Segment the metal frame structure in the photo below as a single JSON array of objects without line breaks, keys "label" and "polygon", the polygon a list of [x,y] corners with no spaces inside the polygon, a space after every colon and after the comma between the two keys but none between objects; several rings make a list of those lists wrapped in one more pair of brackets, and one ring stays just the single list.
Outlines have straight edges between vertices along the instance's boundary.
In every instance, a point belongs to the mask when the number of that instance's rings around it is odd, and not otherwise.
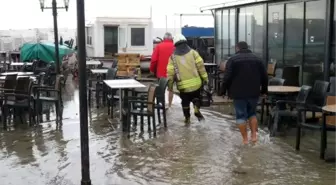
[{"label": "metal frame structure", "polygon": [[[283,31],[284,29],[283,38],[282,56],[283,60],[285,56],[286,28],[286,6],[291,3],[295,3],[302,2],[304,6],[303,9],[303,20],[306,20],[306,3],[315,0],[243,0],[237,1],[238,0],[230,2],[202,7],[200,8],[200,12],[209,11],[215,12],[219,10],[229,10],[236,9],[235,30],[236,34],[235,37],[235,41],[238,41],[239,34],[239,14],[241,8],[250,7],[256,5],[263,5],[264,7],[263,17],[264,21],[263,39],[263,51],[264,49],[263,58],[267,62],[269,57],[268,44],[269,40],[268,35],[269,27],[268,23],[269,15],[269,6],[274,5],[283,5],[284,18],[283,25]],[[335,0],[326,0],[325,30],[324,51],[323,71],[324,75],[323,76],[324,80],[329,80],[330,64],[328,63],[332,60],[331,55],[332,33],[336,31],[333,27],[334,21],[334,6]],[[302,62],[305,58],[305,41],[303,38],[302,57]],[[216,32],[218,31],[215,25],[215,46],[217,45],[216,42],[218,40]],[[300,81],[303,82],[303,75],[300,75]],[[306,28],[306,23],[307,22],[303,21],[303,27]],[[303,70],[304,61],[300,65]],[[215,24],[217,18],[214,12]],[[306,31],[304,28],[303,35],[306,35]]]},{"label": "metal frame structure", "polygon": [[91,185],[90,172],[90,168],[89,145],[88,123],[87,88],[87,84],[86,79],[87,81],[86,68],[86,47],[85,24],[85,0],[76,0],[77,10],[77,24],[78,46],[78,53],[79,75],[79,96],[80,104],[79,102],[80,114],[80,135],[81,157],[81,185]]},{"label": "metal frame structure", "polygon": [[[77,38],[78,46],[79,82],[79,97],[80,101],[79,105],[80,111],[80,134],[81,156],[81,185],[91,185],[90,172],[89,145],[88,122],[87,94],[86,71],[86,47],[85,24],[85,0],[76,0],[77,12],[77,32],[78,40]],[[64,7],[57,7],[56,0],[52,0],[52,7],[44,7],[44,0],[39,0],[40,2],[41,10],[48,9],[52,9],[53,13],[54,21],[54,29],[56,61],[56,71],[58,75],[60,72],[60,68],[58,40],[57,12],[57,9],[64,9],[68,10],[69,4],[69,0],[64,0]]]},{"label": "metal frame structure", "polygon": [[52,6],[50,7],[45,7],[45,0],[39,0],[40,4],[41,11],[43,12],[45,8],[46,9],[52,9],[53,18],[54,26],[54,39],[55,45],[56,69],[56,73],[59,74],[60,72],[60,66],[59,49],[58,31],[57,14],[57,9],[66,9],[64,10],[68,11],[69,4],[69,0],[64,0],[64,7],[57,7],[57,3],[56,0],[52,0]]}]

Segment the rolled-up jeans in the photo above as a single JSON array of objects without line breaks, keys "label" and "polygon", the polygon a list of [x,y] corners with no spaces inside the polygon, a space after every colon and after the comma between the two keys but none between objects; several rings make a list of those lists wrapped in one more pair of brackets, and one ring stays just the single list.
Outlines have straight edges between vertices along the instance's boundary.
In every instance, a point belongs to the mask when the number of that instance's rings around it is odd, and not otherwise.
[{"label": "rolled-up jeans", "polygon": [[236,114],[236,122],[238,125],[247,123],[248,120],[254,117],[256,117],[256,109],[258,104],[259,98],[260,97],[255,97],[257,98],[236,99],[235,98],[233,102]]}]

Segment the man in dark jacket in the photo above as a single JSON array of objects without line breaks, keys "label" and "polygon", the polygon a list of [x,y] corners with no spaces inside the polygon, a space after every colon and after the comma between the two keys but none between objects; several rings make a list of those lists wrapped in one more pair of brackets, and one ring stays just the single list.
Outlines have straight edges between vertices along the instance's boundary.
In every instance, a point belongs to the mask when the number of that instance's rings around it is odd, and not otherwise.
[{"label": "man in dark jacket", "polygon": [[229,59],[226,65],[225,76],[224,76],[222,93],[225,95],[228,90],[229,97],[233,99],[233,101],[236,113],[236,122],[239,128],[242,135],[244,144],[248,144],[247,127],[248,122],[251,130],[251,138],[252,142],[257,142],[257,128],[256,109],[257,105],[260,95],[266,95],[268,90],[268,78],[265,66],[263,65],[263,61],[249,50],[246,42],[239,42],[236,46],[236,54]]}]

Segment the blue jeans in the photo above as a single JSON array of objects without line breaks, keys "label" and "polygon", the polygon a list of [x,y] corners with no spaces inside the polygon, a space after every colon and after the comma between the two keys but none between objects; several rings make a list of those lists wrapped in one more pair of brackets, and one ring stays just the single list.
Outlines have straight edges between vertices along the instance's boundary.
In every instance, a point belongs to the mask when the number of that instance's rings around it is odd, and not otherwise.
[{"label": "blue jeans", "polygon": [[251,118],[256,116],[256,109],[259,99],[259,97],[255,98],[241,99],[234,99],[233,103],[235,108],[236,116],[236,123],[239,124],[245,124]]}]

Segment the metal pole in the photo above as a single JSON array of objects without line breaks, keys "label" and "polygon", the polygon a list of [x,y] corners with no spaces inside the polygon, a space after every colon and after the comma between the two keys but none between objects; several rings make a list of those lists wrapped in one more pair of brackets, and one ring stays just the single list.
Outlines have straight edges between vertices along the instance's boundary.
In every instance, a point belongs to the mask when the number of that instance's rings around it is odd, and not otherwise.
[{"label": "metal pole", "polygon": [[167,29],[168,25],[167,20],[167,18],[168,20],[167,15],[165,15],[165,19],[166,27],[166,33],[168,30]]},{"label": "metal pole", "polygon": [[56,0],[53,0],[52,3],[52,7],[54,26],[54,32],[55,48],[56,68],[56,74],[60,74],[60,63],[59,54],[58,33],[57,15],[57,5]]},{"label": "metal pole", "polygon": [[77,19],[78,53],[79,75],[79,92],[80,104],[79,102],[80,110],[80,120],[81,154],[81,168],[82,174],[81,185],[91,185],[90,174],[89,148],[88,122],[87,98],[86,70],[86,49],[85,26],[85,11],[84,0],[77,0]]},{"label": "metal pole", "polygon": [[[331,0],[327,0],[327,5],[325,27],[325,45],[324,52],[325,50],[324,57],[324,67],[323,72],[324,70],[324,76],[323,76],[325,81],[329,81],[330,73],[330,68],[331,52],[332,54],[331,47],[331,42],[333,27],[332,29],[333,21],[333,15],[335,10],[334,9],[334,4],[335,2]],[[334,31],[335,33],[335,30]]]}]

